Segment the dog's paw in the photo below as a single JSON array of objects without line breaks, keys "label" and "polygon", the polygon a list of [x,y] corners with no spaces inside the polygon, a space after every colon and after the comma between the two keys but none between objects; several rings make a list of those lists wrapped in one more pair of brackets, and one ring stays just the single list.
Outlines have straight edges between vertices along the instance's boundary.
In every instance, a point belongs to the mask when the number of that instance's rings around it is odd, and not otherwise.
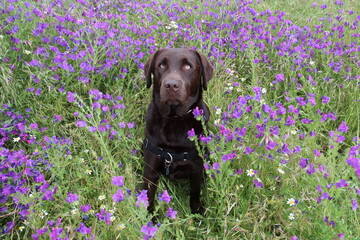
[{"label": "dog's paw", "polygon": [[199,205],[195,207],[196,206],[191,206],[191,213],[193,214],[197,214],[204,215],[205,211],[205,207],[204,209],[203,205],[199,204],[201,205]]}]

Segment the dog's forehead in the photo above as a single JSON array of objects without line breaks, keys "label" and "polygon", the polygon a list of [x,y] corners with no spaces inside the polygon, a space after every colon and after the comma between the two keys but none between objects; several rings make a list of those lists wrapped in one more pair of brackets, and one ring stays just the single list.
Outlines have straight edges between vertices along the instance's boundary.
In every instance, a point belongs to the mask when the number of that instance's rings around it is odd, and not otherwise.
[{"label": "dog's forehead", "polygon": [[193,51],[186,49],[165,49],[158,55],[157,60],[158,61],[162,61],[165,59],[168,61],[175,61],[173,62],[181,61],[185,59],[188,61],[192,62],[192,61],[196,62],[197,61],[197,57],[194,51]]}]

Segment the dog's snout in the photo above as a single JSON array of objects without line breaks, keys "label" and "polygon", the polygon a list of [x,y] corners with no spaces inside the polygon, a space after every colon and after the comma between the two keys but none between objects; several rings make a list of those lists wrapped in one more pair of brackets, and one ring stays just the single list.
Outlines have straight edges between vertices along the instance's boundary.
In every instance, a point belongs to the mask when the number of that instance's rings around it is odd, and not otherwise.
[{"label": "dog's snout", "polygon": [[179,90],[181,86],[181,81],[179,80],[169,79],[171,80],[166,80],[164,83],[164,87],[168,90],[175,91]]}]

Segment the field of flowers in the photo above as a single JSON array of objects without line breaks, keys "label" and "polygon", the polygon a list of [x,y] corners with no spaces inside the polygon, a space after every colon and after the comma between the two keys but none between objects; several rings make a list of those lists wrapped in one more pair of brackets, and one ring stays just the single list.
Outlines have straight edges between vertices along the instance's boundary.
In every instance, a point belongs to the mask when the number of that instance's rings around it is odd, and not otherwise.
[{"label": "field of flowers", "polygon": [[[0,239],[293,239],[360,239],[359,200],[360,158],[360,2],[356,0],[272,1],[239,0],[217,1],[184,0],[134,1],[127,0],[109,1],[75,0],[31,1],[6,0],[0,2]],[[207,135],[199,137],[200,142],[208,146],[211,155],[205,164],[207,178],[201,196],[207,211],[204,216],[192,215],[189,207],[187,182],[162,179],[159,185],[156,210],[158,222],[153,223],[146,210],[147,202],[146,192],[141,190],[142,160],[141,147],[144,135],[144,115],[152,95],[145,85],[142,68],[150,54],[163,47],[187,47],[197,49],[209,58],[215,69],[215,74],[204,97],[212,113]]]}]

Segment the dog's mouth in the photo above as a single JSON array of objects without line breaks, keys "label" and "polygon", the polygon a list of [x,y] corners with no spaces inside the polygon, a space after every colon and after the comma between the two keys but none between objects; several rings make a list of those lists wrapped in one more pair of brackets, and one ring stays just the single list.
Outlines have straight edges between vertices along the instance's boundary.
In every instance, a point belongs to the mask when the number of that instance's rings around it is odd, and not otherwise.
[{"label": "dog's mouth", "polygon": [[165,101],[165,104],[170,106],[171,107],[179,106],[181,103],[179,100],[175,99],[169,99]]}]

